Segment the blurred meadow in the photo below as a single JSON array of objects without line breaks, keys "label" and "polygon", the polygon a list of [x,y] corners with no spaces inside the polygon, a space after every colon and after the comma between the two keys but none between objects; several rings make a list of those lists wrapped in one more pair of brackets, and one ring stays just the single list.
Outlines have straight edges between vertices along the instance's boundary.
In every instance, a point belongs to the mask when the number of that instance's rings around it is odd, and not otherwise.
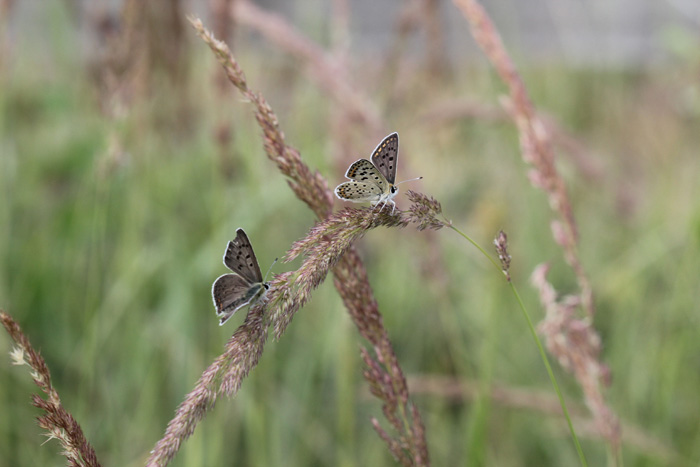
[{"label": "blurred meadow", "polygon": [[[452,2],[419,1],[385,5],[383,27],[387,37],[373,47],[355,48],[367,24],[378,24],[376,13],[344,1],[313,3],[319,7],[275,12],[243,2],[131,1],[99,7],[68,1],[27,2],[31,7],[0,0],[0,308],[12,315],[47,363],[64,407],[78,420],[103,465],[142,466],[181,402],[245,317],[244,309],[219,328],[211,298],[211,283],[226,270],[220,258],[239,226],[247,231],[263,272],[314,225],[315,215],[294,195],[265,152],[252,105],[231,86],[213,55],[184,17],[198,13],[207,27],[229,44],[252,89],[262,94],[276,113],[287,143],[334,188],[351,162],[368,155],[384,136],[396,130],[401,138],[397,181],[422,176],[424,180],[403,185],[396,199],[398,209],[408,209],[408,188],[440,200],[445,217],[489,251],[500,228],[508,234],[512,279],[536,324],[545,314],[530,277],[537,264],[550,263],[548,279],[560,295],[577,294],[577,281],[549,227],[554,215],[546,195],[531,184],[514,123],[502,104],[508,90],[468,34],[470,24]],[[610,368],[610,384],[601,392],[622,426],[622,457],[626,466],[697,465],[700,460],[700,40],[697,22],[671,24],[653,39],[654,60],[613,63],[573,63],[552,51],[546,58],[519,47],[496,17],[495,22],[551,139],[581,237],[577,252],[591,284],[596,312],[591,323],[601,339],[601,361]],[[414,403],[422,414],[432,465],[569,466],[579,462],[554,391],[521,312],[506,282],[477,250],[451,230],[421,231],[409,227],[372,229],[357,245]],[[369,421],[374,416],[384,425],[381,403],[367,390],[359,348],[366,347],[330,280],[325,280],[278,341],[270,336],[262,356],[233,399],[220,398],[169,465],[334,466],[397,465]],[[59,443],[45,438],[29,395],[37,391],[26,368],[10,365],[11,339],[2,331],[0,341],[0,466],[64,465]],[[597,431],[577,380],[549,354],[589,465],[616,465],[605,438]],[[298,261],[274,264],[273,275],[300,267]]]}]

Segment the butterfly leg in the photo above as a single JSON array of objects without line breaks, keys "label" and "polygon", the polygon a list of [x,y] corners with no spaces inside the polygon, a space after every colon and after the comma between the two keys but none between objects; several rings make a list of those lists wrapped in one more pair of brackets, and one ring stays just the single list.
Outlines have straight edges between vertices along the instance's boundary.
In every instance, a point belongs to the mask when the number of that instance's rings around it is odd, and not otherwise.
[{"label": "butterfly leg", "polygon": [[[388,204],[390,203],[395,206],[395,202],[394,204],[393,200],[388,199],[383,202],[381,211],[379,212],[383,211],[384,207]],[[392,211],[392,216],[393,214],[393,209]]]},{"label": "butterfly leg", "polygon": [[396,206],[395,202],[391,199],[382,199],[384,200],[377,201],[374,206],[381,205],[380,209],[379,209],[378,213],[381,213],[386,205],[390,203],[392,204],[392,210],[391,215],[393,215],[395,211]]}]

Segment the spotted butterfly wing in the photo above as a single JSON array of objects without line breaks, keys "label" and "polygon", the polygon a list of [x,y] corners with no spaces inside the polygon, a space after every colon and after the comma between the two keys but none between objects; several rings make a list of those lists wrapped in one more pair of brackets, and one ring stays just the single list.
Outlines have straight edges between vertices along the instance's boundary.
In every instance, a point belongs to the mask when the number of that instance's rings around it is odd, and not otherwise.
[{"label": "spotted butterfly wing", "polygon": [[335,194],[341,199],[357,202],[375,202],[380,199],[389,186],[385,178],[369,160],[365,159],[360,159],[352,164],[348,169],[345,176],[352,181],[340,184],[335,190]]},{"label": "spotted butterfly wing", "polygon": [[386,137],[384,139],[374,150],[371,157],[371,162],[382,175],[390,185],[395,185],[398,157],[398,148],[399,142],[398,137],[398,133],[394,132]]},{"label": "spotted butterfly wing", "polygon": [[223,260],[224,264],[235,273],[240,275],[250,283],[261,283],[263,279],[254,251],[246,234],[243,229],[238,228],[235,240],[229,242]]},{"label": "spotted butterfly wing", "polygon": [[351,164],[346,173],[346,178],[362,183],[372,184],[377,186],[381,193],[387,190],[387,180],[384,174],[379,171],[378,169],[373,163],[366,159],[360,159]]},{"label": "spotted butterfly wing", "polygon": [[335,192],[340,199],[357,202],[362,202],[375,201],[381,199],[382,191],[376,184],[351,181],[349,182],[345,182],[336,187]]}]

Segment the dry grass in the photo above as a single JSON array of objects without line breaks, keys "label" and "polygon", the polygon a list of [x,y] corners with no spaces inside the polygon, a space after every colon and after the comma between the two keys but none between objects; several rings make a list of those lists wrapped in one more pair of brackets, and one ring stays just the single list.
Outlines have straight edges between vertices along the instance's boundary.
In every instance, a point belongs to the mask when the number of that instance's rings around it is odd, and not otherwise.
[{"label": "dry grass", "polygon": [[47,396],[46,400],[36,394],[32,396],[32,404],[43,411],[44,415],[37,418],[38,425],[47,431],[47,438],[58,440],[63,449],[61,454],[65,456],[70,466],[96,467],[100,465],[93,448],[85,437],[79,424],[63,406],[58,393],[52,383],[50,372],[43,358],[33,347],[18,325],[10,315],[0,309],[0,320],[8,333],[16,345],[11,354],[14,365],[26,365],[30,368],[33,381]]},{"label": "dry grass", "polygon": [[[286,145],[275,114],[261,95],[250,90],[243,72],[225,44],[215,39],[196,18],[190,20],[200,36],[216,55],[231,82],[256,107],[256,119],[263,132],[266,153],[284,175],[296,196],[323,220],[305,238],[294,245],[284,260],[290,261],[303,253],[306,258],[297,272],[278,275],[270,284],[271,288],[266,305],[269,315],[262,314],[263,305],[255,306],[245,323],[233,336],[226,352],[205,372],[196,388],[186,399],[169,425],[165,435],[152,452],[148,465],[166,465],[174,456],[186,438],[192,434],[197,423],[212,406],[218,392],[223,392],[230,396],[238,390],[242,380],[258,362],[263,349],[265,332],[268,324],[274,328],[276,337],[280,338],[296,312],[310,299],[312,291],[320,285],[332,269],[336,279],[335,284],[361,335],[373,346],[374,356],[362,348],[362,356],[368,368],[365,374],[374,394],[383,401],[385,416],[398,435],[393,438],[373,419],[373,425],[396,458],[404,465],[430,465],[423,424],[417,409],[410,401],[405,378],[385,329],[362,263],[352,245],[369,229],[379,226],[405,226],[408,220],[371,209],[346,209],[335,215],[330,215],[332,196],[327,184],[318,172],[313,173],[302,160],[298,151]],[[218,391],[211,389],[217,377],[223,380]],[[254,316],[254,327],[248,322]]]},{"label": "dry grass", "polygon": [[[383,422],[373,417],[370,423],[398,463],[408,466],[430,465],[428,434],[415,400],[417,394],[455,401],[480,397],[481,386],[450,377],[407,378],[401,365],[356,244],[368,231],[381,227],[437,231],[451,224],[442,218],[442,205],[435,199],[409,190],[410,208],[392,215],[386,210],[362,208],[333,211],[334,200],[329,183],[286,138],[276,114],[261,93],[252,89],[235,55],[196,19],[190,21],[223,68],[226,79],[215,81],[221,100],[230,94],[230,84],[252,106],[267,157],[286,180],[294,195],[315,214],[316,224],[287,250],[284,262],[302,259],[299,268],[274,276],[266,301],[252,307],[245,319],[181,403],[146,464],[167,466],[222,396],[233,397],[263,356],[269,331],[281,340],[292,321],[330,275],[354,326],[367,344],[354,359],[363,362],[363,375],[370,393],[382,403]],[[611,464],[620,463],[622,444],[648,450],[669,463],[684,463],[680,455],[633,423],[621,423],[605,390],[613,378],[601,355],[603,341],[595,323],[594,291],[580,254],[578,227],[568,189],[558,169],[554,145],[567,151],[581,174],[592,179],[600,177],[600,167],[591,163],[589,147],[576,140],[559,122],[537,110],[490,17],[477,1],[453,0],[467,20],[476,41],[509,91],[500,100],[500,107],[474,102],[457,96],[448,103],[426,104],[415,119],[419,124],[444,129],[445,122],[468,118],[484,122],[512,121],[518,132],[522,159],[530,166],[529,181],[546,195],[554,217],[550,225],[553,240],[576,280],[575,291],[564,295],[549,282],[549,264],[539,264],[530,275],[546,317],[538,327],[546,339],[548,351],[573,377],[583,393],[585,404],[573,404],[577,428],[594,440],[604,439],[612,451]],[[257,31],[276,48],[303,64],[308,76],[333,104],[330,125],[335,164],[343,165],[348,158],[357,157],[354,144],[377,140],[390,130],[376,99],[354,81],[349,44],[350,2],[334,0],[332,49],[328,50],[310,40],[280,15],[270,13],[248,0],[217,0],[211,3],[218,14],[214,32],[230,37],[239,25]],[[157,68],[177,82],[185,45],[178,2],[171,2],[170,15],[162,17],[151,10],[142,10],[138,2],[125,1],[123,36],[111,37],[105,60],[97,63],[96,78],[100,83],[103,116],[120,125],[139,100],[147,98],[156,84]],[[18,348],[12,352],[15,363],[29,365],[34,381],[48,397],[33,396],[33,405],[43,411],[38,424],[60,442],[70,465],[99,465],[95,453],[73,416],[63,407],[45,363],[11,317],[3,311],[0,318]],[[410,34],[425,31],[429,83],[439,82],[445,63],[438,1],[418,0],[407,3],[396,17],[396,41],[384,66],[387,100],[406,97],[397,82]],[[526,408],[542,414],[560,415],[561,411],[554,398],[494,383],[488,395],[490,401],[508,408]],[[113,127],[102,179],[108,180],[125,164],[125,137]],[[445,283],[451,279],[434,250],[424,264],[426,283],[444,287],[434,300],[448,302]],[[231,122],[222,117],[216,131],[222,167],[231,163]],[[508,239],[502,230],[493,242],[504,274],[509,282],[519,276],[512,271]],[[160,28],[173,30],[175,40],[166,45],[146,33]],[[0,67],[5,68],[6,44],[0,44]],[[0,11],[11,9],[13,1],[0,2]],[[7,29],[6,19],[1,19],[0,33]],[[135,133],[143,132],[147,125],[136,125]]]},{"label": "dry grass", "polygon": [[[539,289],[542,303],[548,312],[539,330],[546,336],[548,350],[555,356],[563,367],[574,373],[585,394],[586,400],[600,430],[608,440],[616,456],[619,455],[621,434],[619,420],[606,401],[602,390],[609,382],[609,370],[600,358],[601,340],[591,321],[595,313],[592,288],[578,253],[578,230],[565,184],[556,167],[549,133],[537,114],[523,82],[496,29],[485,10],[478,2],[471,0],[453,0],[469,22],[474,38],[509,89],[509,98],[503,102],[512,116],[519,132],[522,158],[534,167],[528,175],[533,186],[541,189],[547,194],[550,206],[558,217],[551,225],[554,241],[563,248],[564,257],[575,273],[579,287],[579,293],[560,298],[552,286],[545,280],[548,269],[546,265],[539,266],[533,273],[533,285]],[[576,311],[579,307],[585,312],[584,317],[577,317]]]}]

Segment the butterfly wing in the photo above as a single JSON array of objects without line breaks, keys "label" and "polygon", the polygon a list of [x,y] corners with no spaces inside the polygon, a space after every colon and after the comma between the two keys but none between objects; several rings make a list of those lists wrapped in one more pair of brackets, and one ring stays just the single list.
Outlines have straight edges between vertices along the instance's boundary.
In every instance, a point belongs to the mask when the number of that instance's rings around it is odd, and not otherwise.
[{"label": "butterfly wing", "polygon": [[373,163],[366,159],[360,159],[351,164],[346,173],[346,178],[358,182],[365,184],[371,184],[376,185],[381,192],[385,192],[388,188],[388,184],[386,178],[377,168]]},{"label": "butterfly wing", "polygon": [[335,192],[336,196],[340,199],[355,202],[368,202],[377,201],[381,199],[383,192],[378,184],[353,181],[345,182],[336,187]]},{"label": "butterfly wing", "polygon": [[232,315],[235,311],[244,306],[252,300],[248,293],[253,285],[237,274],[225,274],[216,279],[212,287],[212,296],[216,311],[218,316],[227,315]]},{"label": "butterfly wing", "polygon": [[374,150],[371,157],[371,162],[382,175],[390,185],[394,185],[397,168],[398,154],[398,146],[399,142],[398,137],[398,133],[395,132],[387,136]]},{"label": "butterfly wing", "polygon": [[237,229],[237,235],[235,239],[229,242],[223,259],[224,265],[244,278],[250,285],[254,283],[260,283],[264,281],[260,270],[259,265],[249,240],[243,229]]},{"label": "butterfly wing", "polygon": [[256,302],[263,297],[265,293],[269,288],[268,283],[262,283],[248,284],[242,277],[235,274],[225,274],[216,279],[212,288],[212,295],[217,314],[220,318],[220,325],[222,325],[232,317],[237,310],[245,306]]}]

